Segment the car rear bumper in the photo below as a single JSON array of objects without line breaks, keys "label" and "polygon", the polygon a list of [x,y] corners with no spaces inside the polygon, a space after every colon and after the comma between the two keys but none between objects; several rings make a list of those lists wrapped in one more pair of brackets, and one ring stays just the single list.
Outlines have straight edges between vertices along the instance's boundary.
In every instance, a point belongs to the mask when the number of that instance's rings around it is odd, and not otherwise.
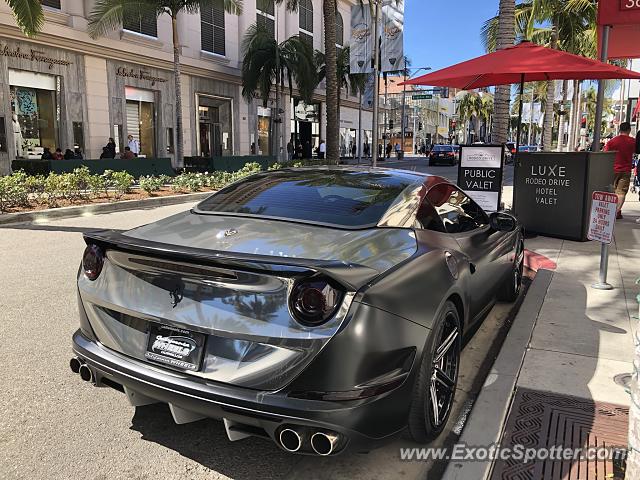
[{"label": "car rear bumper", "polygon": [[[142,405],[150,403],[168,403],[176,422],[184,423],[206,417],[223,420],[230,440],[236,440],[249,436],[259,436],[270,438],[281,448],[285,449],[278,438],[284,428],[293,428],[303,439],[301,449],[295,453],[314,454],[309,440],[313,433],[321,432],[337,434],[339,441],[333,453],[339,453],[346,450],[357,451],[367,451],[382,445],[404,428],[403,412],[407,410],[413,383],[413,375],[409,375],[404,383],[394,390],[365,400],[342,402],[319,401],[293,398],[282,392],[267,392],[215,383],[151,365],[115,352],[90,339],[79,330],[73,336],[73,351],[77,358],[92,371],[91,380],[96,386],[108,386],[125,392],[133,405]],[[375,431],[371,431],[371,425],[375,425]]]}]

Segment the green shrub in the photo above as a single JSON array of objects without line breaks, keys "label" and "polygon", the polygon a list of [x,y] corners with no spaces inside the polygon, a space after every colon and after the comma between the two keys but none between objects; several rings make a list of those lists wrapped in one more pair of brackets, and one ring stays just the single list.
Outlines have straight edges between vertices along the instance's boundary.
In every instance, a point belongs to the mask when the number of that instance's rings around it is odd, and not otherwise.
[{"label": "green shrub", "polygon": [[108,177],[107,177],[109,185],[115,190],[115,198],[117,199],[121,198],[124,194],[129,193],[131,188],[134,183],[134,177],[126,171],[110,171]]},{"label": "green shrub", "polygon": [[141,189],[145,191],[148,195],[152,195],[153,192],[159,191],[164,184],[162,177],[150,176],[141,176],[138,180]]},{"label": "green shrub", "polygon": [[20,171],[4,177],[0,177],[0,211],[5,211],[9,208],[19,206],[27,206],[29,203],[29,199],[28,190],[25,184],[27,176],[24,172]]}]

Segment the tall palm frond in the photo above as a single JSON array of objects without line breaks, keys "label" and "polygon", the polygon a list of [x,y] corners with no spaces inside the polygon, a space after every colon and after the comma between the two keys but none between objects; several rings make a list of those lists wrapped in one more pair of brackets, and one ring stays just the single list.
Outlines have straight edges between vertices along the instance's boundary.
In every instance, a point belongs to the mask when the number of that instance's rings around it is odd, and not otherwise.
[{"label": "tall palm frond", "polygon": [[44,15],[42,6],[39,0],[6,0],[12,12],[18,26],[25,35],[32,37],[38,34],[42,29],[44,22]]}]

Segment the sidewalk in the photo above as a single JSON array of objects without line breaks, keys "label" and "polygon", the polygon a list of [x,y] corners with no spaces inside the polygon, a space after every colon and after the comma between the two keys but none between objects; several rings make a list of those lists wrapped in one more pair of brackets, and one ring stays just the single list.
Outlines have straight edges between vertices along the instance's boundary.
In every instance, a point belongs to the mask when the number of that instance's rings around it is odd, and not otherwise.
[{"label": "sidewalk", "polygon": [[[636,301],[638,289],[634,282],[640,275],[640,224],[634,221],[640,217],[640,205],[637,194],[629,194],[623,210],[624,219],[617,221],[615,228],[615,242],[610,248],[608,280],[615,288],[609,292],[590,288],[598,277],[600,244],[595,242],[574,242],[542,237],[526,240],[527,249],[547,260],[545,268],[556,269],[539,271],[478,399],[460,439],[466,445],[488,445],[499,440],[502,447],[518,444],[535,448],[559,445],[574,447],[589,445],[626,447],[629,397],[624,388],[625,377],[632,372],[634,351],[633,338],[637,325],[638,305]],[[589,462],[578,460],[567,462],[536,461],[526,465],[521,462],[499,460],[494,463],[452,461],[447,468],[445,479],[510,479],[575,478],[580,479],[621,478],[610,462]]]}]

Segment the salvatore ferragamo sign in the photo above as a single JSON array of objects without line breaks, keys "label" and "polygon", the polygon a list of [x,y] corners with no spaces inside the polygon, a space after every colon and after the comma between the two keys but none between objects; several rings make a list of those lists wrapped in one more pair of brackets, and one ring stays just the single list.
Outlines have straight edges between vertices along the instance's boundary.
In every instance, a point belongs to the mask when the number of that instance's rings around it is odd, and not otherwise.
[{"label": "salvatore ferragamo sign", "polygon": [[20,47],[16,47],[15,49],[11,49],[8,45],[0,46],[0,56],[23,59],[48,64],[48,69],[52,69],[54,65],[68,66],[72,64],[73,62],[66,60],[49,57],[42,52],[37,50],[31,49],[27,51],[22,51]]},{"label": "salvatore ferragamo sign", "polygon": [[124,77],[133,78],[146,81],[150,81],[152,86],[158,83],[165,83],[167,80],[163,78],[157,77],[151,75],[147,72],[141,69],[137,70],[132,68],[122,67],[118,67],[116,71],[116,76]]}]

